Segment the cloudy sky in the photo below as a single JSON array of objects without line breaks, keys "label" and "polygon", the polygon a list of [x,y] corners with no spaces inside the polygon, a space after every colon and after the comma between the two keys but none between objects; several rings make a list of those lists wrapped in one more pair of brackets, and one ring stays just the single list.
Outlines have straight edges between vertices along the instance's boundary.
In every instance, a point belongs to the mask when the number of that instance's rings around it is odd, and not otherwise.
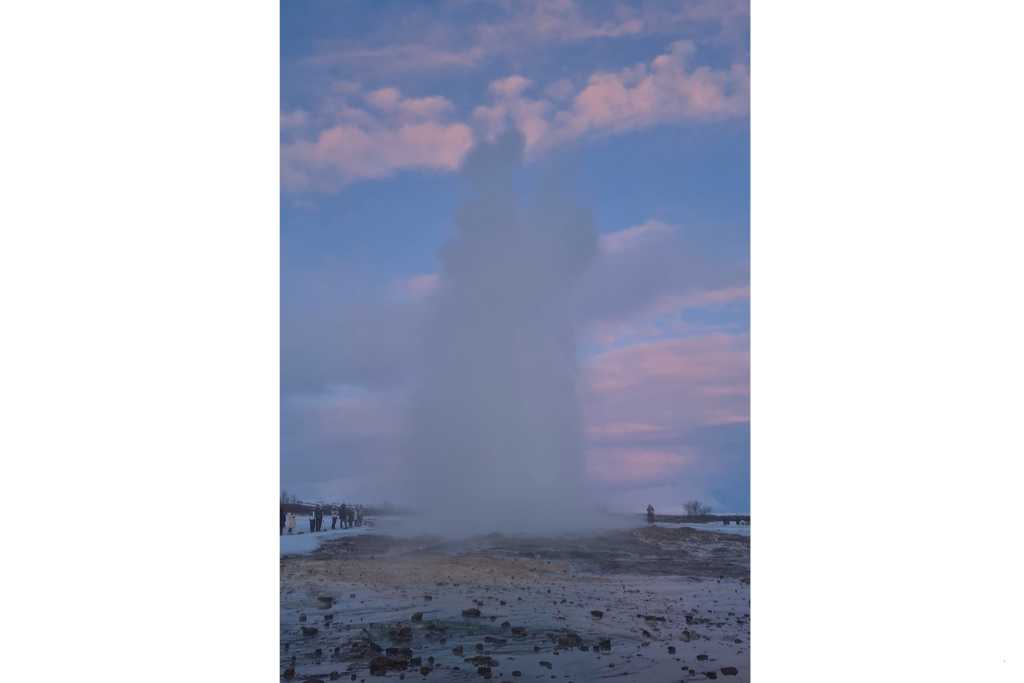
[{"label": "cloudy sky", "polygon": [[281,7],[281,69],[282,487],[301,496],[397,501],[387,483],[403,463],[401,439],[423,326],[438,284],[439,250],[453,235],[456,212],[467,196],[459,164],[474,147],[515,127],[526,138],[526,183],[564,182],[578,204],[591,210],[600,235],[598,255],[577,287],[580,382],[588,478],[612,507],[637,509],[649,502],[668,512],[695,496],[721,511],[749,511],[749,18],[746,1],[574,2],[570,0],[407,2],[378,0],[371,2],[284,2]]}]

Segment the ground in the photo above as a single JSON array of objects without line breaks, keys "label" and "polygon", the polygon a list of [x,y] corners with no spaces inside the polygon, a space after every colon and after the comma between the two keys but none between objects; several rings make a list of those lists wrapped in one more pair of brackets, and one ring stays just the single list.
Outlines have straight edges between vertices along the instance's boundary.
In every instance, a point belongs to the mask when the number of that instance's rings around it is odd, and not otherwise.
[{"label": "ground", "polygon": [[456,542],[433,538],[407,538],[376,532],[326,539],[314,553],[281,558],[281,671],[285,680],[364,680],[380,676],[410,680],[471,681],[484,679],[589,681],[613,677],[631,681],[749,680],[749,537],[683,528],[643,527],[568,537],[546,538],[494,535]]}]

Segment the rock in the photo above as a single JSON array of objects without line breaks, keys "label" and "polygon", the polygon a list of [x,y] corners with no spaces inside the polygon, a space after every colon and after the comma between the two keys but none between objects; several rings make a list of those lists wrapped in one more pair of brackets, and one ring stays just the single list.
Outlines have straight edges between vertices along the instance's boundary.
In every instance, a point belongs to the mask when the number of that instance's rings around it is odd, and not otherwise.
[{"label": "rock", "polygon": [[325,683],[321,680],[323,679],[315,678],[309,678],[304,680],[304,683]]},{"label": "rock", "polygon": [[318,628],[309,626],[300,627],[304,636],[314,636],[318,634]]},{"label": "rock", "polygon": [[423,613],[421,612],[415,612],[411,617],[411,621],[415,622],[419,622],[422,621],[423,617]]},{"label": "rock", "polygon": [[611,650],[611,643],[610,639],[604,639],[599,641],[598,646],[600,650],[609,651]]},{"label": "rock", "polygon": [[578,634],[570,632],[560,636],[557,639],[557,644],[562,647],[571,648],[580,646],[582,644],[582,640]]},{"label": "rock", "polygon": [[738,674],[738,668],[731,666],[723,667],[720,670],[723,675],[729,676],[733,676]]},{"label": "rock", "polygon": [[307,615],[301,612],[297,620],[301,623],[305,623],[307,620]]},{"label": "rock", "polygon": [[284,670],[282,675],[286,680],[290,680],[294,678],[295,674],[294,667],[291,666]]},{"label": "rock", "polygon": [[500,626],[503,630],[508,630],[511,626],[511,625],[509,621],[503,621]]},{"label": "rock", "polygon": [[484,641],[499,646],[507,644],[507,640],[493,636],[485,636]]},{"label": "rock", "polygon": [[318,596],[317,598],[318,606],[322,609],[327,609],[333,606],[334,602],[334,598],[330,596]]},{"label": "rock", "polygon": [[552,665],[553,666],[551,662],[543,660],[539,662],[540,666],[541,666],[548,669],[552,669]]},{"label": "rock", "polygon": [[667,649],[669,654],[674,654],[676,653],[676,649],[675,646],[668,646],[668,648]]},{"label": "rock", "polygon": [[470,608],[462,611],[462,616],[467,617],[480,617],[482,612],[477,608]]},{"label": "rock", "polygon": [[511,675],[517,678],[522,676],[522,672],[518,670],[514,670]]},{"label": "rock", "polygon": [[499,667],[499,662],[491,657],[486,655],[478,655],[472,657],[466,658],[465,661],[477,666]]},{"label": "rock", "polygon": [[338,680],[340,677],[340,673],[336,671],[332,671],[329,675],[329,679],[333,681],[334,680]]},{"label": "rock", "polygon": [[703,674],[709,679],[717,679],[717,673],[713,671],[708,671]]},{"label": "rock", "polygon": [[680,634],[680,639],[685,642],[690,642],[693,636],[693,634],[689,630],[685,630]]},{"label": "rock", "polygon": [[389,630],[389,637],[394,641],[407,641],[412,639],[412,628],[407,625],[400,625],[397,627]]},{"label": "rock", "polygon": [[519,637],[525,637],[528,633],[525,627],[512,627],[511,630],[512,635]]},{"label": "rock", "polygon": [[458,645],[452,649],[452,653],[458,656],[462,656],[464,653],[464,649],[462,645]]},{"label": "rock", "polygon": [[427,675],[432,671],[431,667],[425,665],[420,667],[419,671],[422,676],[426,676]]},{"label": "rock", "polygon": [[700,661],[704,661],[708,660],[708,655],[706,654],[699,654],[701,655],[697,655],[697,660]]},{"label": "rock", "polygon": [[486,679],[491,679],[493,674],[491,668],[486,666],[480,666],[477,669],[477,674]]},{"label": "rock", "polygon": [[599,619],[603,618],[604,614],[604,612],[600,610],[592,610],[590,613],[593,617]]},{"label": "rock", "polygon": [[412,657],[412,650],[409,648],[390,647],[385,650],[385,654],[390,657],[395,657],[408,659]]},{"label": "rock", "polygon": [[654,622],[654,621],[665,622],[666,618],[662,616],[648,615],[642,615],[644,620]]},{"label": "rock", "polygon": [[378,676],[386,675],[390,671],[401,671],[406,669],[408,665],[408,660],[404,658],[385,656],[377,656],[370,662],[369,667],[371,675]]}]

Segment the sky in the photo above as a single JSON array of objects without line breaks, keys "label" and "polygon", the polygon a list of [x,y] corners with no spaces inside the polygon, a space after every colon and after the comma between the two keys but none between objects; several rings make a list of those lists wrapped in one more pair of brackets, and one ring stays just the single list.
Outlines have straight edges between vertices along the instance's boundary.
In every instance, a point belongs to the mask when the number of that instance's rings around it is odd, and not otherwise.
[{"label": "sky", "polygon": [[524,161],[513,182],[528,192],[557,185],[575,204],[588,210],[598,235],[596,255],[574,285],[572,320],[577,333],[578,394],[588,483],[612,509],[639,511],[649,503],[668,513],[694,497],[726,512],[749,512],[749,15],[747,3],[723,0],[679,2],[467,1],[428,2],[376,0],[372,2],[283,2],[281,13],[281,487],[304,498],[402,502],[391,483],[407,463],[407,415],[421,357],[423,333],[441,284],[440,252],[455,236],[456,217],[470,194],[462,164],[472,152],[514,130],[522,136]]}]

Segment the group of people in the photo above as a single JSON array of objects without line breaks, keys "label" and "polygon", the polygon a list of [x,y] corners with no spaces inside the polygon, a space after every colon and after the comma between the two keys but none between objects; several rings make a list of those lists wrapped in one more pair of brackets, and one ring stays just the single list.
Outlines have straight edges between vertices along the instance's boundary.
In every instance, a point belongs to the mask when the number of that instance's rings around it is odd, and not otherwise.
[{"label": "group of people", "polygon": [[[342,504],[338,506],[324,506],[318,505],[308,516],[309,529],[310,533],[319,532],[325,530],[325,517],[329,517],[331,522],[331,529],[346,528],[363,525],[364,515],[364,506]],[[298,519],[295,512],[285,512],[282,507],[280,518],[280,534],[284,534],[286,530],[290,534],[294,532]]]}]

